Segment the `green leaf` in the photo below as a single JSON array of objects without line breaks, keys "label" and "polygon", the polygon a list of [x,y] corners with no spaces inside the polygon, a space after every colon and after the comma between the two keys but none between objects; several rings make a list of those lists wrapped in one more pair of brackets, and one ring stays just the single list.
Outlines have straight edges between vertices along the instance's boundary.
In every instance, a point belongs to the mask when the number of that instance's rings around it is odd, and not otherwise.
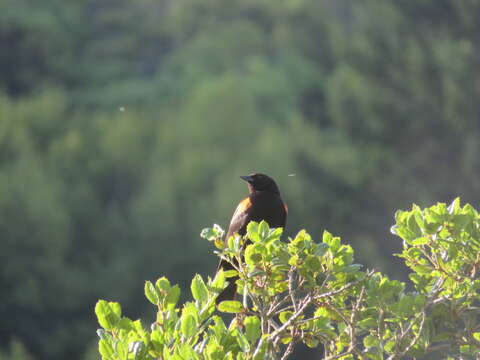
[{"label": "green leaf", "polygon": [[155,350],[160,352],[163,348],[165,340],[163,334],[157,328],[151,332],[150,338],[152,343]]},{"label": "green leaf", "polygon": [[160,278],[156,281],[155,286],[159,294],[167,294],[170,290],[171,286],[170,282],[167,278],[163,277],[161,278]]},{"label": "green leaf", "polygon": [[309,336],[306,336],[304,340],[305,345],[306,345],[310,348],[316,348],[318,346],[319,342],[319,340],[313,337]]},{"label": "green leaf", "polygon": [[443,203],[437,203],[437,205],[436,205],[424,210],[424,216],[427,221],[431,223],[435,223],[439,225],[445,221],[446,219],[447,221],[448,212],[445,204]]},{"label": "green leaf", "polygon": [[109,304],[110,308],[115,315],[119,318],[121,317],[121,305],[117,302],[109,302]]},{"label": "green leaf", "polygon": [[152,303],[152,304],[157,305],[161,302],[160,301],[159,295],[155,286],[150,281],[146,281],[145,284],[144,290],[146,298]]},{"label": "green leaf", "polygon": [[298,255],[294,255],[288,260],[288,264],[292,266],[297,266],[299,264],[299,260],[300,260]]},{"label": "green leaf", "polygon": [[394,348],[396,344],[397,343],[393,340],[389,340],[385,343],[384,348],[387,353],[390,353]]},{"label": "green leaf", "polygon": [[424,245],[428,243],[430,241],[428,237],[419,237],[411,241],[411,244],[414,245]]},{"label": "green leaf", "polygon": [[332,252],[336,252],[340,247],[341,245],[341,241],[339,237],[333,237],[329,232],[325,231],[324,230],[323,237],[323,243],[326,243],[329,247]]},{"label": "green leaf", "polygon": [[297,249],[297,252],[306,249],[310,248],[312,244],[312,240],[310,235],[304,230],[300,230],[290,244],[293,247]]},{"label": "green leaf", "polygon": [[132,320],[124,317],[119,320],[116,327],[128,331],[135,330],[134,325]]},{"label": "green leaf", "polygon": [[322,239],[323,243],[324,243],[328,245],[330,244],[333,238],[332,234],[329,232],[325,230],[323,233]]},{"label": "green leaf", "polygon": [[139,320],[132,321],[132,325],[135,331],[137,331],[139,333],[143,331],[144,331],[144,329],[142,325],[141,320],[137,319]]},{"label": "green leaf", "polygon": [[458,214],[461,208],[460,203],[460,198],[458,197],[456,197],[448,207],[448,210],[449,214]]},{"label": "green leaf", "polygon": [[410,213],[408,217],[407,223],[408,225],[409,230],[413,233],[414,237],[420,237],[422,234],[421,228],[419,226],[417,222],[416,218],[414,214]]},{"label": "green leaf", "polygon": [[460,353],[465,354],[473,354],[474,348],[473,346],[469,345],[461,345],[460,348]]},{"label": "green leaf", "polygon": [[233,250],[236,252],[240,250],[241,248],[242,241],[242,237],[239,235],[235,235],[233,239]]},{"label": "green leaf", "polygon": [[178,285],[174,285],[176,286],[171,287],[165,299],[167,305],[167,309],[174,309],[180,297],[181,291],[179,286]]},{"label": "green leaf", "polygon": [[108,342],[104,340],[100,340],[99,343],[99,352],[104,360],[106,360],[113,359],[114,351],[112,345]]},{"label": "green leaf", "polygon": [[183,335],[187,338],[188,338],[194,335],[197,329],[197,325],[195,317],[191,314],[187,313],[187,314],[182,315],[181,322],[181,331]]},{"label": "green leaf", "polygon": [[244,322],[246,334],[246,337],[250,344],[254,345],[253,344],[261,335],[261,330],[260,321],[258,317],[256,316],[249,316],[245,318]]},{"label": "green leaf", "polygon": [[230,278],[238,276],[238,271],[236,270],[227,270],[225,271],[224,269],[224,277],[226,278]]},{"label": "green leaf", "polygon": [[414,300],[413,296],[409,295],[404,295],[398,302],[398,311],[399,315],[403,316],[407,316],[411,314],[414,309],[413,310],[414,304]]},{"label": "green leaf", "polygon": [[121,311],[118,303],[110,302],[110,303],[103,300],[99,300],[95,307],[95,311],[99,324],[105,329],[110,330],[115,327],[120,320],[120,316],[117,314],[122,312]]},{"label": "green leaf", "polygon": [[274,229],[270,229],[270,231],[268,236],[266,239],[267,242],[276,241],[274,240],[279,240],[283,232],[283,228],[276,228]]},{"label": "green leaf", "polygon": [[129,344],[129,349],[131,346],[131,350],[130,350],[134,355],[134,359],[140,359],[145,350],[145,344],[141,341],[136,341],[134,342]]},{"label": "green leaf", "polygon": [[223,360],[225,356],[225,352],[221,346],[216,343],[212,342],[211,342],[207,344],[206,349],[207,359],[210,360]]},{"label": "green leaf", "polygon": [[218,224],[214,224],[213,229],[216,234],[217,237],[223,238],[223,236],[225,232]]},{"label": "green leaf", "polygon": [[250,351],[250,346],[248,341],[246,337],[242,332],[238,331],[236,334],[236,338],[239,345],[243,352],[246,353]]},{"label": "green leaf", "polygon": [[236,313],[240,312],[243,308],[242,304],[238,301],[222,301],[218,306],[219,311],[229,313]]},{"label": "green leaf", "polygon": [[305,265],[308,270],[311,271],[315,272],[320,270],[321,268],[321,263],[319,258],[315,256],[309,255],[305,261]]},{"label": "green leaf", "polygon": [[247,236],[252,242],[257,243],[261,241],[261,237],[259,233],[259,225],[257,222],[253,221],[251,221],[247,226],[247,232],[246,234]]},{"label": "green leaf", "polygon": [[211,228],[205,228],[201,231],[200,236],[200,237],[209,241],[212,241],[216,240],[216,235],[215,231]]},{"label": "green leaf", "polygon": [[425,221],[423,217],[423,214],[421,210],[417,205],[413,205],[412,210],[415,220],[416,221],[419,228],[423,229],[425,226]]},{"label": "green leaf", "polygon": [[220,239],[223,238],[224,232],[224,231],[219,225],[215,224],[214,224],[213,228],[206,228],[202,230],[200,234],[201,238],[205,239],[209,241],[214,241],[220,238]]},{"label": "green leaf", "polygon": [[267,274],[264,270],[260,269],[256,268],[258,269],[256,269],[251,272],[249,272],[247,276],[250,278],[261,275],[265,275]]},{"label": "green leaf", "polygon": [[269,231],[269,227],[268,223],[264,220],[263,220],[259,223],[258,230],[258,234],[259,234],[261,239],[264,240],[268,237]]},{"label": "green leaf", "polygon": [[103,328],[108,329],[110,328],[110,324],[107,321],[106,317],[108,314],[110,310],[108,304],[105,300],[99,300],[96,304],[95,309],[95,313],[99,322],[99,323]]},{"label": "green leaf", "polygon": [[259,263],[262,259],[262,255],[259,251],[257,244],[252,244],[248,246],[247,247],[245,251],[245,262],[250,266],[254,266]]},{"label": "green leaf", "polygon": [[219,340],[223,339],[226,335],[227,331],[228,331],[223,320],[220,316],[213,316],[212,318],[214,323],[211,327],[217,339],[218,340]]},{"label": "green leaf", "polygon": [[453,217],[453,222],[455,226],[459,229],[463,229],[473,221],[474,219],[475,218],[470,215],[466,214],[458,214]]},{"label": "green leaf", "polygon": [[291,311],[282,311],[279,316],[279,320],[283,323],[285,323],[293,314],[293,312]]},{"label": "green leaf", "polygon": [[232,235],[234,236],[230,236],[227,240],[226,238],[226,243],[228,250],[233,251],[234,245],[234,239],[236,236],[237,235]]},{"label": "green leaf", "polygon": [[222,269],[220,269],[217,273],[214,279],[211,283],[210,285],[213,291],[219,292],[225,288],[225,282],[226,284],[225,275],[225,271]]},{"label": "green leaf", "polygon": [[105,330],[101,328],[99,329],[97,329],[97,335],[98,335],[100,339],[107,340],[110,338],[110,333]]},{"label": "green leaf", "polygon": [[118,341],[115,343],[114,349],[116,353],[115,356],[116,359],[127,359],[128,349],[128,345],[126,342]]},{"label": "green leaf", "polygon": [[[199,359],[199,358],[194,351],[191,345],[187,343],[182,343],[177,349],[179,356],[180,354],[180,359],[177,360],[183,359],[194,360]],[[176,360],[178,359],[173,358]]]},{"label": "green leaf", "polygon": [[377,320],[374,318],[369,317],[358,322],[358,326],[361,328],[366,329],[373,328],[377,326]]},{"label": "green leaf", "polygon": [[431,266],[427,265],[416,265],[411,267],[412,269],[413,270],[420,275],[429,275],[432,273],[433,269]]},{"label": "green leaf", "polygon": [[192,281],[191,285],[191,289],[192,293],[194,299],[202,303],[207,301],[208,299],[208,290],[203,280],[199,274],[196,274]]},{"label": "green leaf", "polygon": [[379,339],[371,335],[367,336],[366,336],[363,341],[365,347],[369,348],[372,347],[377,347],[379,344]]},{"label": "green leaf", "polygon": [[316,249],[314,253],[315,256],[321,257],[326,253],[328,249],[328,245],[324,243],[318,243],[320,244],[316,244]]},{"label": "green leaf", "polygon": [[263,360],[267,357],[265,356],[267,348],[269,344],[267,341],[264,341],[261,345],[259,351],[257,352],[256,350],[256,353],[254,357],[253,356],[253,360]]},{"label": "green leaf", "polygon": [[406,220],[408,216],[408,212],[401,210],[397,210],[394,215],[395,221],[398,224],[402,223]]},{"label": "green leaf", "polygon": [[216,239],[214,242],[215,247],[220,250],[226,249],[225,248],[225,242],[221,239]]}]

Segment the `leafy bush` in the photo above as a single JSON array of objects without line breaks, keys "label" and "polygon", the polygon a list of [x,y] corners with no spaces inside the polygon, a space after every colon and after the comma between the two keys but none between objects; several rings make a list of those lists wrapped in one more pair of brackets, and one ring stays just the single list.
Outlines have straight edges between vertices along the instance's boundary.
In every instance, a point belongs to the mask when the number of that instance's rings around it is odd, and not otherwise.
[{"label": "leafy bush", "polygon": [[[374,270],[363,270],[361,265],[354,263],[353,249],[326,231],[321,243],[314,242],[304,230],[286,242],[280,241],[283,229],[270,229],[265,222],[249,224],[246,236],[231,237],[226,244],[222,241],[224,232],[217,226],[202,231],[202,237],[214,243],[220,256],[233,264],[236,270],[217,273],[214,279],[195,276],[191,283],[192,300],[179,307],[180,288],[165,278],[145,282],[145,296],[157,309],[156,320],[146,329],[139,320],[133,321],[122,315],[120,304],[101,300],[97,304],[95,310],[102,329],[98,329],[100,354],[104,360],[135,359],[287,359],[299,342],[320,350],[325,359],[398,359],[434,353],[452,358],[473,356],[480,351],[479,295],[480,239],[480,218],[478,212],[468,204],[462,207],[457,198],[449,207],[441,203],[423,210],[414,205],[411,211],[397,211],[392,232],[403,239],[403,251],[399,255],[410,269],[414,290],[406,291],[406,285]],[[238,276],[239,301],[223,301],[216,307],[215,298],[232,276]],[[234,314],[234,318],[227,327],[219,312]]]}]

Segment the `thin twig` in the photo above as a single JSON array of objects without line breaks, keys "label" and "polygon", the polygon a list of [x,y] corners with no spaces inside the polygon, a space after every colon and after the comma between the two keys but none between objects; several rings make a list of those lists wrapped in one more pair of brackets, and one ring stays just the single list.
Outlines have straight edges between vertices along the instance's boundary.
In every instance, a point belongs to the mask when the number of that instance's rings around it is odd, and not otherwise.
[{"label": "thin twig", "polygon": [[[417,343],[420,337],[423,330],[424,325],[426,317],[425,311],[422,311],[422,316],[417,334],[416,334],[405,349],[401,352],[396,354],[392,354],[387,360],[391,360],[400,359]],[[400,337],[400,342],[408,332],[410,332],[415,321],[413,321],[409,327],[406,330]]]},{"label": "thin twig", "polygon": [[348,350],[339,354],[334,355],[326,357],[325,360],[333,360],[341,358],[348,355],[352,354],[352,351]]},{"label": "thin twig", "polygon": [[356,327],[355,325],[358,313],[359,310],[365,294],[365,286],[362,286],[359,297],[358,298],[354,306],[353,306],[351,315],[350,320],[350,326],[349,324],[350,330],[350,340],[349,351],[351,351],[357,353],[357,355],[362,356],[358,352],[356,348]]},{"label": "thin twig", "polygon": [[269,325],[276,330],[280,327],[279,326],[271,317],[268,321]]},{"label": "thin twig", "polygon": [[293,278],[295,269],[297,268],[293,267],[289,270],[288,277],[288,286],[290,298],[292,302],[293,307],[295,312],[297,311],[297,306],[296,302],[295,295],[296,290],[293,287],[293,283],[294,279]]},{"label": "thin twig", "polygon": [[[278,313],[278,308],[290,300],[288,296],[285,296],[284,298],[280,300],[276,303],[272,304],[271,308],[268,311],[268,315],[270,315]],[[288,308],[292,307],[292,305],[289,305]],[[284,311],[283,309],[282,311]]]},{"label": "thin twig", "polygon": [[295,313],[279,328],[272,333],[269,337],[270,339],[274,339],[275,338],[291,325],[303,312],[307,307],[313,300],[313,298],[309,295],[307,295],[303,302]]},{"label": "thin twig", "polygon": [[[330,297],[337,294],[342,292],[364,281],[366,279],[362,279],[357,281],[349,283],[343,286],[338,289],[329,291],[329,292],[324,293],[316,295],[315,298],[316,300],[322,298],[326,297]],[[366,277],[370,277],[373,273],[374,272],[368,272],[366,275]]]},{"label": "thin twig", "polygon": [[260,351],[261,347],[262,349],[263,343],[265,338],[263,336],[258,343],[254,353],[253,354],[252,358],[256,358],[256,357]]},{"label": "thin twig", "polygon": [[291,353],[293,352],[294,348],[294,342],[292,337],[292,341],[289,344],[283,355],[280,360],[286,360]]},{"label": "thin twig", "polygon": [[290,305],[286,307],[279,310],[274,313],[269,313],[269,315],[273,315],[274,314],[276,315],[281,313],[285,311],[293,309],[293,305]]}]

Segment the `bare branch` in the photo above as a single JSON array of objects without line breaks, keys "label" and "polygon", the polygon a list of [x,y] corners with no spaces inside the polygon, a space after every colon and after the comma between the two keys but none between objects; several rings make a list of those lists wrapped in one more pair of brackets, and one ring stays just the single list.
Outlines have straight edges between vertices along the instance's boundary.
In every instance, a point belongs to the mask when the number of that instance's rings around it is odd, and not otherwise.
[{"label": "bare branch", "polygon": [[294,314],[278,329],[273,332],[269,337],[270,339],[274,339],[290,326],[303,312],[307,307],[313,300],[313,298],[309,295],[307,295],[302,303]]},{"label": "bare branch", "polygon": [[[326,297],[330,297],[338,294],[354,286],[359,284],[365,280],[366,279],[362,279],[357,281],[349,283],[335,290],[334,290],[324,293],[319,294],[315,296],[315,300]],[[374,271],[373,270],[366,272],[366,278],[367,278],[371,277],[374,273]]]},{"label": "bare branch", "polygon": [[345,356],[352,354],[352,351],[348,350],[339,354],[334,355],[326,357],[325,360],[333,360],[338,359]]},{"label": "bare branch", "polygon": [[291,353],[293,352],[294,348],[294,342],[292,337],[292,341],[288,344],[287,348],[284,353],[280,360],[286,360]]},{"label": "bare branch", "polygon": [[[392,360],[401,359],[418,341],[422,333],[426,317],[426,315],[425,311],[422,311],[421,316],[421,322],[420,320],[419,328],[417,333],[412,339],[406,348],[402,351],[399,353],[393,354],[386,360]],[[399,341],[401,341],[411,330],[416,321],[412,321],[405,331],[400,337]]]},{"label": "bare branch", "polygon": [[[350,332],[349,337],[350,335],[350,340],[349,351],[351,351],[357,353],[359,352],[356,349],[356,329],[355,325],[357,316],[365,294],[365,287],[364,285],[361,289],[360,294],[354,306],[353,306],[351,315],[349,328]],[[361,356],[361,354],[358,355]]]},{"label": "bare branch", "polygon": [[293,284],[294,278],[293,280],[294,272],[296,269],[297,268],[293,267],[289,270],[288,277],[288,286],[290,298],[295,312],[296,310],[297,312],[297,306],[296,302],[295,295],[296,290],[294,289]]}]

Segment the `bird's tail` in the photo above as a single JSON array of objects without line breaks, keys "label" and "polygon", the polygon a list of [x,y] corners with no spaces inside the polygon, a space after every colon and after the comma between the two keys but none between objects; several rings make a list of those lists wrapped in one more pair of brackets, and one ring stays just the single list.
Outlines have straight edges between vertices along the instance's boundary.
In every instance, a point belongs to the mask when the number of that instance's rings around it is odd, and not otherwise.
[{"label": "bird's tail", "polygon": [[235,297],[237,289],[236,280],[239,278],[235,277],[234,277],[229,279],[229,283],[225,289],[217,296],[216,301],[215,299],[217,306],[221,301],[233,300],[236,298]]}]

